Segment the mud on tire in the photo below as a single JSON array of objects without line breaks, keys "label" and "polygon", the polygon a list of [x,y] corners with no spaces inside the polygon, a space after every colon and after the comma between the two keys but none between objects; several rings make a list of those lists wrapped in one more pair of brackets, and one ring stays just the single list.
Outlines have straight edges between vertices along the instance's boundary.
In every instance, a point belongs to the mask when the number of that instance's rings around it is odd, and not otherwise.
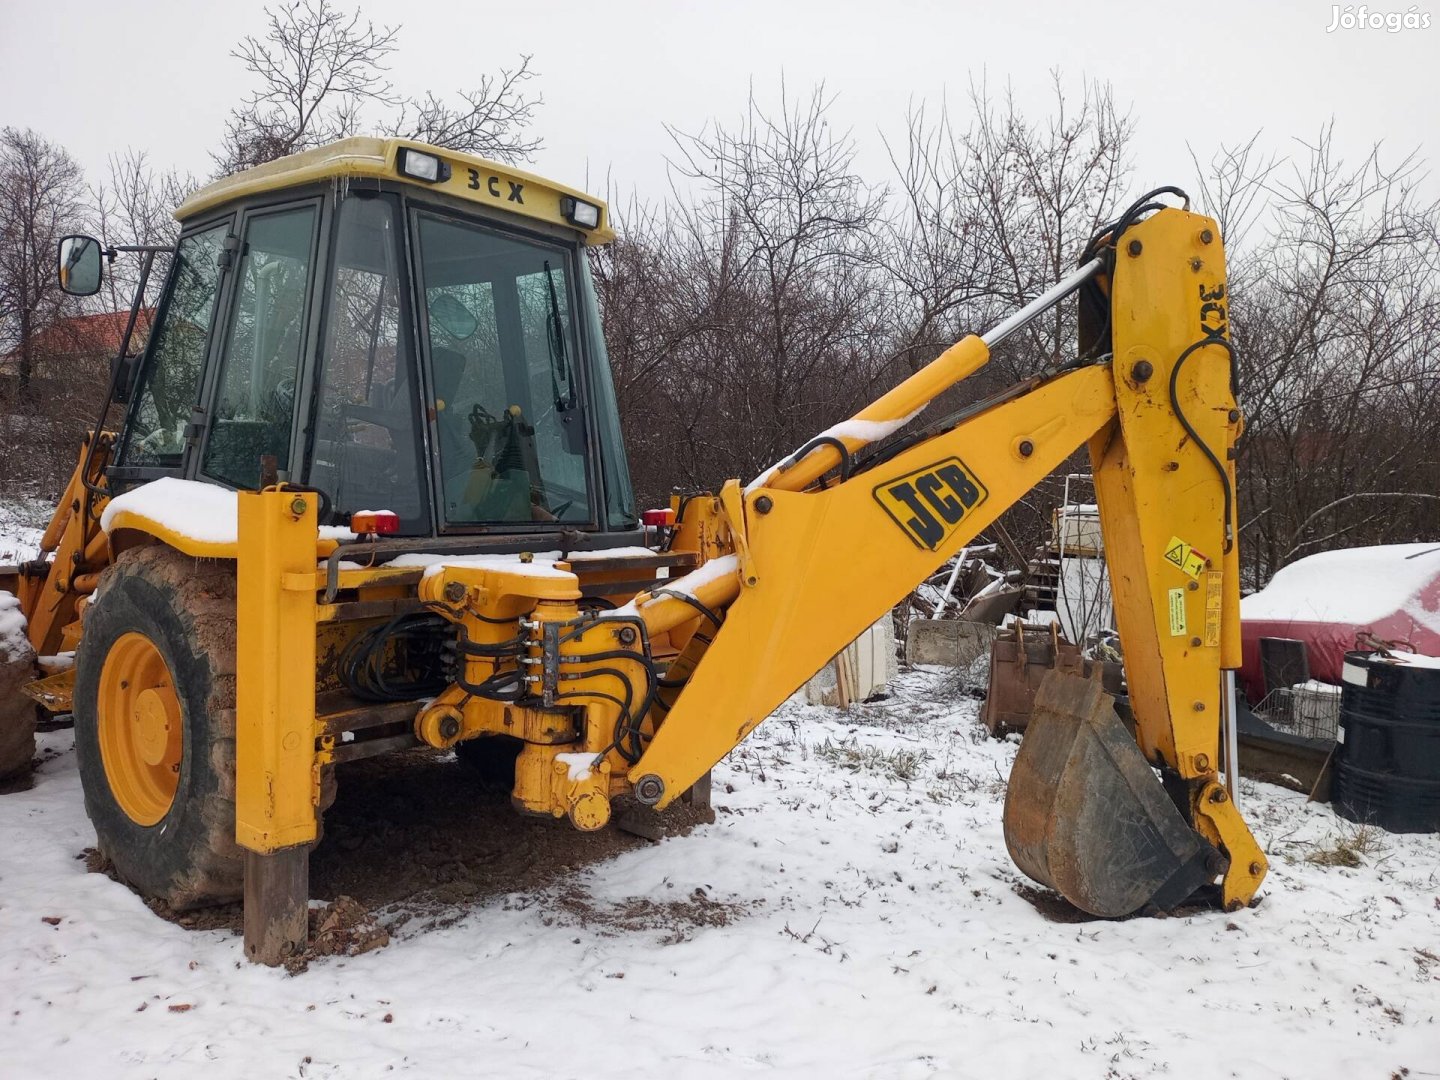
[{"label": "mud on tire", "polygon": [[[87,813],[96,831],[98,848],[121,878],[146,897],[161,899],[176,911],[239,900],[243,891],[243,851],[235,841],[235,673],[236,591],[234,563],[195,559],[160,544],[127,551],[104,573],[94,605],[86,612],[83,637],[77,651],[74,699],[75,745]],[[116,803],[105,769],[97,732],[97,689],[107,654],[116,640],[130,631],[142,632],[157,646],[172,676],[180,703],[183,734],[178,787],[168,812],[152,826],[140,826]],[[323,770],[317,819],[317,843],[323,827],[323,814],[337,796],[335,769]]]},{"label": "mud on tire", "polygon": [[[77,652],[74,706],[76,751],[87,813],[97,833],[98,846],[120,877],[146,896],[162,899],[176,910],[230,901],[242,895],[244,855],[234,839],[235,805],[235,580],[233,564],[196,560],[159,545],[124,552],[101,580],[96,605],[86,612],[83,636]],[[181,707],[182,746],[177,790],[168,811],[153,826],[138,825],[120,806],[112,792],[100,749],[97,700],[102,666],[118,638],[138,630],[156,646],[169,669]]]}]

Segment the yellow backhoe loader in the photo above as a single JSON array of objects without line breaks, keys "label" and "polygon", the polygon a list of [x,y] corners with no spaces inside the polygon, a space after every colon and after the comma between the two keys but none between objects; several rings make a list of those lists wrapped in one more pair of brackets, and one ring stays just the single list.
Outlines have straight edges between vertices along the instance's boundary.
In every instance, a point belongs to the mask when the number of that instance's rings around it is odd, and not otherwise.
[{"label": "yellow backhoe loader", "polygon": [[[827,429],[756,478],[636,513],[586,250],[613,237],[606,205],[587,195],[488,161],[409,141],[354,138],[249,170],[201,189],[177,210],[181,232],[144,351],[116,359],[109,398],[126,406],[123,426],[91,436],[35,559],[12,572],[35,654],[76,653],[75,669],[38,679],[0,705],[10,729],[27,724],[31,699],[72,716],[86,806],[103,852],[134,888],[180,907],[244,898],[247,955],[274,964],[304,942],[309,855],[341,763],[416,745],[514,755],[513,806],[591,831],[606,826],[618,796],[662,809],[684,794],[810,676],[1082,445],[1091,456],[1135,725],[1132,737],[1097,682],[1054,672],[1042,687],[1008,787],[1004,835],[1020,869],[1090,913],[1113,917],[1208,896],[1231,909],[1253,898],[1267,865],[1234,804],[1233,671],[1240,663],[1233,453],[1241,428],[1227,333],[1225,260],[1215,221],[1162,203],[1175,189],[1152,192],[1095,237],[1073,274],[984,335],[965,338],[849,420]],[[1075,357],[948,417],[926,415],[933,399],[983,366],[996,343],[1073,294],[1082,308]],[[61,243],[61,281],[69,293],[93,294],[114,251],[75,236]]]}]

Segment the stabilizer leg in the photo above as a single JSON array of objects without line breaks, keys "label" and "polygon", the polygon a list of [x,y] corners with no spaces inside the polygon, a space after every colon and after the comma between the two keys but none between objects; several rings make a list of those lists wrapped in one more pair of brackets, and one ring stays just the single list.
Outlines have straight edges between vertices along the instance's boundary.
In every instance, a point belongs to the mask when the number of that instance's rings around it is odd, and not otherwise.
[{"label": "stabilizer leg", "polygon": [[269,966],[278,966],[288,958],[304,952],[308,939],[309,849],[299,846],[280,850],[268,855],[246,850],[245,855],[244,878],[244,946],[247,960]]}]

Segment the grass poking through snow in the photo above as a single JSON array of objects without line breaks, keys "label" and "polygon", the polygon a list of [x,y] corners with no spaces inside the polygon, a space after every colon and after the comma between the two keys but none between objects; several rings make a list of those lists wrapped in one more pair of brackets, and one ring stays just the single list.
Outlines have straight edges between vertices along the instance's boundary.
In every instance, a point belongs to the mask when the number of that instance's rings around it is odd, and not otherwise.
[{"label": "grass poking through snow", "polygon": [[852,772],[869,772],[907,784],[919,778],[922,766],[931,757],[927,751],[898,748],[888,750],[874,745],[860,745],[849,739],[837,743],[827,738],[824,742],[814,748],[814,754],[821,760]]},{"label": "grass poking through snow", "polygon": [[1357,868],[1368,863],[1372,865],[1378,862],[1387,851],[1383,831],[1374,826],[1363,824],[1348,827],[1342,826],[1338,832],[1326,838],[1312,842],[1311,849],[1305,856],[1305,861],[1318,866]]}]

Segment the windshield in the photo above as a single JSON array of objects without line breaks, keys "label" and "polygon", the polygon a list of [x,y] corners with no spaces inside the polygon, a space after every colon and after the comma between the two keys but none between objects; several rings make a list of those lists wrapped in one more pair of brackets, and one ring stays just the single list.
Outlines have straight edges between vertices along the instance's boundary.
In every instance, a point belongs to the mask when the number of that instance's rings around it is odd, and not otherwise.
[{"label": "windshield", "polygon": [[589,522],[591,518],[583,402],[571,308],[570,251],[516,238],[473,224],[417,213],[417,223],[444,516],[452,524],[547,522]]}]

